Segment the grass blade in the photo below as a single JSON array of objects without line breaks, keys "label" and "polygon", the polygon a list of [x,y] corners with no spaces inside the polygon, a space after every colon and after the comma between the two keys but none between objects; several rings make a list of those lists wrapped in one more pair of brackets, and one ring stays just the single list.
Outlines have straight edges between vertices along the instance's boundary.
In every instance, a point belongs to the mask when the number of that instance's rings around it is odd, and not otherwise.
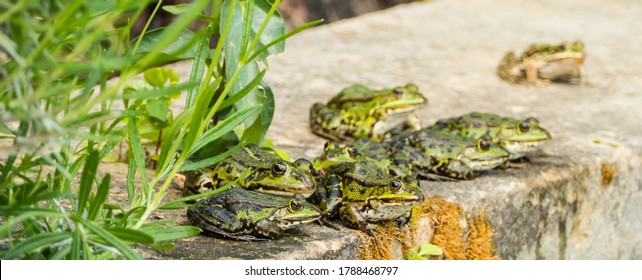
[{"label": "grass blade", "polygon": [[130,229],[128,228],[119,227],[117,228],[106,228],[110,233],[122,240],[134,242],[139,243],[154,243],[154,238],[146,232],[139,230]]},{"label": "grass blade", "polygon": [[219,138],[227,133],[243,122],[243,121],[257,113],[261,109],[262,105],[255,105],[236,112],[218,124],[213,128],[204,133],[201,138],[196,141],[188,153],[188,157],[197,151],[211,142]]},{"label": "grass blade", "polygon": [[110,174],[106,174],[103,179],[100,185],[98,186],[96,194],[89,207],[88,220],[95,220],[107,197],[109,192],[110,186]]},{"label": "grass blade", "polygon": [[[137,117],[130,117],[128,123],[129,133],[129,137],[130,155],[137,168],[140,175],[144,190],[144,195],[147,196],[150,190],[145,167],[145,160],[140,137],[137,124]],[[132,162],[130,159],[130,165]]]},{"label": "grass blade", "polygon": [[264,69],[255,76],[255,78],[248,83],[242,90],[235,94],[230,96],[223,101],[219,107],[219,110],[223,109],[235,104],[238,101],[244,97],[261,83],[262,79],[266,73],[266,69]]},{"label": "grass blade", "polygon": [[66,239],[71,238],[71,232],[48,232],[29,237],[14,246],[5,253],[3,257],[5,259],[11,259],[22,256],[27,253],[35,251],[45,247],[50,247],[53,243],[57,243]]},{"label": "grass blade", "polygon": [[141,259],[141,257],[131,249],[128,245],[124,243],[117,237],[103,228],[96,225],[92,222],[79,217],[72,217],[75,221],[81,224],[101,238],[110,245],[117,249],[122,255],[128,259]]},{"label": "grass blade", "polygon": [[206,28],[206,29],[199,45],[196,52],[194,62],[191,70],[189,82],[190,85],[193,85],[188,91],[186,99],[186,103],[185,107],[186,109],[192,106],[195,100],[198,93],[199,89],[196,85],[200,85],[203,80],[205,70],[205,66],[207,55],[207,51],[209,51],[210,38],[212,29],[211,25]]},{"label": "grass blade", "polygon": [[78,202],[76,212],[81,215],[83,214],[87,205],[88,200],[91,192],[92,186],[96,176],[96,171],[99,163],[98,152],[92,150],[88,156],[83,170],[81,176],[80,184],[78,192]]},{"label": "grass blade", "polygon": [[224,159],[228,157],[235,152],[244,145],[244,143],[240,143],[225,152],[216,156],[205,159],[200,161],[183,164],[178,171],[183,172],[194,170],[204,167],[213,165]]}]

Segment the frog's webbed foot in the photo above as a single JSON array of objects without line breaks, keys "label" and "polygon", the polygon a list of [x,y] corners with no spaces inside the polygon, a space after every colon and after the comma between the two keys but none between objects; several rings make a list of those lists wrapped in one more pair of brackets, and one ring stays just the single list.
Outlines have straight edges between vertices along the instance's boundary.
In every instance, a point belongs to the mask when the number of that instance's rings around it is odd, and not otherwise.
[{"label": "frog's webbed foot", "polygon": [[496,70],[496,74],[502,79],[508,82],[513,84],[522,82],[523,78],[516,75],[515,71],[519,62],[514,52],[508,51],[504,56],[500,62]]},{"label": "frog's webbed foot", "polygon": [[366,229],[361,229],[368,234],[370,236],[371,236],[377,246],[380,244],[379,241],[379,239],[375,233],[382,234],[383,234],[379,229],[371,227],[372,226],[366,225]]},{"label": "frog's webbed foot", "polygon": [[371,227],[363,215],[362,211],[359,209],[359,205],[355,204],[351,204],[346,206],[343,206],[339,209],[340,215],[342,218],[350,227],[358,229],[363,231],[374,238],[376,243],[379,244],[377,236],[376,237],[375,232],[381,234],[381,231],[375,228]]},{"label": "frog's webbed foot", "polygon": [[409,220],[409,216],[411,215],[409,215],[406,217],[402,216],[395,219],[394,219],[397,223],[399,230],[402,230],[403,226],[407,224]]}]

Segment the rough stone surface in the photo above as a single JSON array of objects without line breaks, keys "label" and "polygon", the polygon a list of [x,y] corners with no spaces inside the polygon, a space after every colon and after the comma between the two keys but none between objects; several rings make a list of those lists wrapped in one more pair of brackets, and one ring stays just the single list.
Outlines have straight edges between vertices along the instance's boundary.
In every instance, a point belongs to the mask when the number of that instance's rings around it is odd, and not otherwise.
[{"label": "rough stone surface", "polygon": [[[429,98],[429,106],[417,114],[426,126],[441,118],[479,111],[521,118],[536,116],[542,125],[550,130],[555,139],[523,169],[493,170],[474,180],[463,182],[422,182],[423,189],[429,196],[441,196],[464,207],[469,213],[484,210],[495,233],[494,241],[497,254],[503,259],[641,259],[642,254],[642,127],[639,123],[642,103],[642,51],[642,5],[635,0],[538,1],[464,0],[439,1],[413,3],[308,30],[288,39],[285,53],[271,59],[267,80],[276,95],[276,112],[268,136],[293,157],[315,158],[321,152],[325,140],[311,134],[308,123],[308,109],[315,102],[325,102],[341,89],[354,83],[363,83],[377,89],[414,82]],[[349,230],[335,231],[312,224],[279,241],[258,243],[236,242],[201,236],[179,242],[174,250],[163,254],[147,250],[145,256],[155,258],[264,258],[291,259],[326,258],[355,258],[359,237]],[[534,87],[507,84],[495,75],[495,67],[506,51],[520,51],[532,42],[555,42],[583,39],[588,54],[586,82],[578,86],[556,84]],[[179,62],[175,67],[187,77],[189,66]]]}]

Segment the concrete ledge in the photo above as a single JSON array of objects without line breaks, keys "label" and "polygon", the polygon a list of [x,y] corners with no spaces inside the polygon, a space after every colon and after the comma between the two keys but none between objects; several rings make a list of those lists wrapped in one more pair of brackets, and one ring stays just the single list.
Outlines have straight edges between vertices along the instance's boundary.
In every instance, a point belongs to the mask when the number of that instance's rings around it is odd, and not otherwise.
[{"label": "concrete ledge", "polygon": [[[326,101],[344,87],[354,83],[363,83],[375,88],[414,83],[428,96],[429,106],[418,114],[427,126],[438,119],[476,111],[489,112],[516,117],[536,116],[555,138],[525,168],[492,171],[474,180],[462,182],[421,182],[427,196],[439,196],[459,207],[461,232],[455,239],[471,242],[474,217],[482,213],[493,232],[494,254],[504,259],[642,259],[642,126],[638,124],[641,118],[642,58],[642,30],[639,23],[642,6],[631,0],[588,0],[578,4],[573,1],[509,1],[439,0],[426,3],[413,3],[306,31],[288,40],[285,53],[271,59],[267,80],[274,90],[277,106],[269,137],[293,157],[313,158],[319,154],[325,141],[310,133],[306,112],[313,103]],[[370,245],[357,232],[347,229],[337,231],[316,225],[311,225],[292,232],[281,240],[257,243],[240,242],[201,236],[179,241],[173,250],[164,253],[139,247],[140,252],[147,258],[194,259],[351,259],[360,257],[361,249]],[[578,86],[558,85],[535,87],[509,85],[495,76],[495,68],[505,51],[519,51],[532,42],[580,39],[585,42],[588,56],[586,64],[589,75],[586,83]],[[424,241],[439,230],[433,222],[419,223],[425,236],[415,238],[414,242]],[[391,257],[401,258],[403,243],[393,242]],[[176,217],[186,223],[183,211],[161,213],[163,219]],[[190,63],[179,63],[174,66],[187,77]],[[453,257],[458,249],[439,244]],[[173,187],[171,196],[179,195],[178,185]]]}]

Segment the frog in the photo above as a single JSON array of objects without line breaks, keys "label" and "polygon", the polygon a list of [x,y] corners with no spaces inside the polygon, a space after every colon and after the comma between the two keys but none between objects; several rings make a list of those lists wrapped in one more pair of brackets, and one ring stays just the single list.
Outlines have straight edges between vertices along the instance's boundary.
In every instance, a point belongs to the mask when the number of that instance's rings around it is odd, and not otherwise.
[{"label": "frog", "polygon": [[461,116],[438,120],[432,127],[437,129],[468,138],[475,139],[485,135],[489,138],[491,142],[501,145],[509,154],[509,160],[516,161],[537,150],[542,145],[550,141],[552,138],[551,134],[539,124],[539,120],[532,116],[521,120],[509,117],[504,117],[492,113],[473,112]]},{"label": "frog", "polygon": [[247,241],[258,241],[282,238],[284,231],[299,225],[315,221],[321,218],[321,211],[315,206],[307,202],[301,194],[295,194],[290,197],[286,197],[257,192],[245,189],[237,185],[232,185],[227,189],[198,202],[192,207],[187,209],[187,216],[192,224],[201,228],[206,234],[238,240]]},{"label": "frog", "polygon": [[312,174],[313,165],[309,160],[301,158],[291,162],[284,160],[275,154],[265,151],[252,143],[240,148],[227,158],[211,166],[187,173],[184,188],[184,195],[201,193],[233,183],[249,190],[288,197],[294,194],[300,194],[307,198],[315,192],[316,186]]},{"label": "frog", "polygon": [[419,181],[412,177],[396,178],[392,177],[384,170],[380,168],[373,161],[355,161],[353,162],[343,162],[330,167],[323,186],[318,188],[317,193],[320,201],[319,205],[324,217],[328,218],[337,215],[351,227],[361,230],[374,237],[374,229],[368,224],[386,220],[396,220],[400,228],[409,221],[411,214],[411,209],[424,201],[424,196],[420,188]]},{"label": "frog", "polygon": [[499,77],[511,83],[542,84],[547,84],[551,82],[562,82],[574,84],[579,84],[585,75],[583,65],[586,55],[583,42],[578,40],[571,42],[563,42],[559,44],[539,43],[528,46],[518,57],[511,51],[505,54],[497,69],[497,73]]},{"label": "frog", "polygon": [[502,147],[491,142],[488,136],[472,139],[439,130],[425,128],[418,131],[401,134],[384,141],[389,147],[390,157],[398,175],[416,176],[432,180],[446,181],[465,180],[473,179],[485,171],[495,168],[506,162],[510,154]]},{"label": "frog", "polygon": [[371,161],[381,168],[385,168],[391,163],[387,156],[387,149],[379,142],[366,139],[358,139],[352,143],[343,146],[339,143],[331,140],[325,143],[324,150],[320,156],[313,160],[313,165],[314,169],[323,172],[323,170],[333,165],[344,162],[367,161]]},{"label": "frog", "polygon": [[413,112],[427,104],[427,98],[421,93],[416,85],[409,83],[403,86],[380,90],[373,90],[362,84],[355,84],[344,89],[326,104],[318,103],[313,104],[310,111],[310,123],[312,132],[322,137],[339,142],[347,142],[362,138],[378,141],[389,136],[391,131],[396,128],[405,131],[419,130],[422,124]]}]

